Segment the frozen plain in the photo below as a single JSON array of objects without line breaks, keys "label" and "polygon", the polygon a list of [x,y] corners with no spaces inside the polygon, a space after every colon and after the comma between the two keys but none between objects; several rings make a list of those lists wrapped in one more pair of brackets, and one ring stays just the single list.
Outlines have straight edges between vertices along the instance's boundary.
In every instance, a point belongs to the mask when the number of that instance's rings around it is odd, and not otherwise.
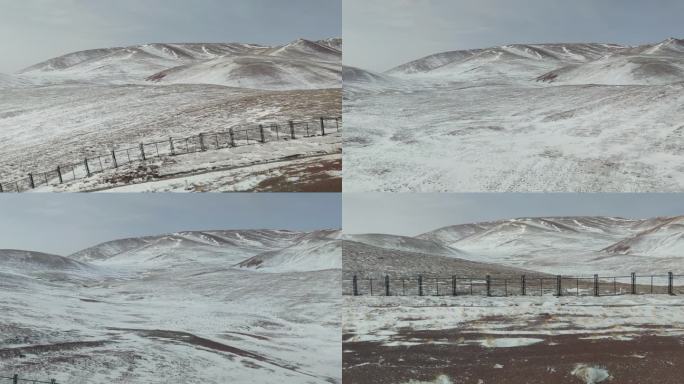
[{"label": "frozen plain", "polygon": [[607,44],[548,44],[514,45],[476,50],[438,53],[403,65],[381,74],[350,67],[344,69],[344,114],[346,121],[344,187],[346,191],[432,191],[447,192],[499,191],[613,192],[680,191],[684,188],[684,170],[680,163],[684,140],[681,121],[684,92],[684,40],[669,39],[657,44],[629,47]]}]

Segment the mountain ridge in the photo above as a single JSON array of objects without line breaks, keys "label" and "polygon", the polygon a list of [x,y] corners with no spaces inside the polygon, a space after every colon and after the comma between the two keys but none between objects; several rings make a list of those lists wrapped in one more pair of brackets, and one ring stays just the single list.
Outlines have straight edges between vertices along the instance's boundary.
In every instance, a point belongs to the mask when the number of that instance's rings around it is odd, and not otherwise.
[{"label": "mountain ridge", "polygon": [[389,75],[414,77],[423,75],[451,77],[465,81],[500,78],[510,80],[546,83],[571,84],[603,84],[607,85],[652,84],[668,84],[684,80],[684,40],[669,38],[658,43],[633,46],[608,43],[555,43],[511,44],[484,48],[457,50],[435,53],[399,65],[384,72]]}]

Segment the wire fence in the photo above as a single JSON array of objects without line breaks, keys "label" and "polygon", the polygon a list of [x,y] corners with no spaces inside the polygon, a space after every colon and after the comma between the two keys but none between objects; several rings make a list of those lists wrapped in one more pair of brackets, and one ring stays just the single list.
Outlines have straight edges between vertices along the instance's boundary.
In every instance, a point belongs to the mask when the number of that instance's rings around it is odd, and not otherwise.
[{"label": "wire fence", "polygon": [[544,295],[567,296],[608,296],[650,294],[664,294],[675,295],[684,294],[684,275],[677,275],[669,272],[665,275],[638,275],[634,273],[624,276],[602,276],[597,274],[592,277],[556,276],[543,277],[522,275],[517,277],[493,278],[489,275],[482,277],[467,277],[451,276],[447,277],[431,276],[375,277],[359,277],[355,275],[351,278],[343,279],[343,295],[354,296],[461,296],[466,295],[495,297]]},{"label": "wire fence", "polygon": [[25,383],[34,384],[57,384],[57,381],[54,379],[50,379],[50,381],[38,380],[32,379],[22,378],[17,374],[10,377],[0,376],[0,384],[12,383],[13,384]]},{"label": "wire fence", "polygon": [[293,140],[318,136],[324,136],[332,132],[339,132],[341,128],[341,117],[322,117],[315,121],[289,121],[285,124],[274,123],[264,124],[248,128],[230,129],[220,132],[200,133],[194,136],[174,138],[152,142],[142,142],[134,147],[113,149],[108,153],[95,156],[84,156],[82,161],[59,164],[53,169],[37,172],[28,173],[27,177],[9,182],[0,182],[0,193],[7,192],[23,192],[43,186],[53,186],[76,180],[87,178],[95,174],[102,173],[108,170],[113,170],[128,164],[139,163],[154,159],[171,156],[176,156],[212,150],[217,150],[272,142]]}]

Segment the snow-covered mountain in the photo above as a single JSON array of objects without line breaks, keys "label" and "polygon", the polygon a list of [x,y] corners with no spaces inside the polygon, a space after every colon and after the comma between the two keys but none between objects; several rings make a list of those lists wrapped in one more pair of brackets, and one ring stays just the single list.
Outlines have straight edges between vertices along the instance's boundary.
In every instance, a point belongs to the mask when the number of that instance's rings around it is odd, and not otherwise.
[{"label": "snow-covered mountain", "polygon": [[[94,246],[67,257],[27,251],[0,250],[0,326],[1,372],[16,372],[23,377],[49,377],[61,382],[153,382],[161,378],[173,377],[183,382],[223,383],[228,382],[341,383],[339,300],[341,254],[337,231],[226,230],[222,231],[194,231],[116,240]],[[243,261],[270,252],[276,256],[264,261],[268,273],[236,265]]]},{"label": "snow-covered mountain", "polygon": [[268,272],[309,271],[336,269],[341,269],[342,265],[341,257],[342,251],[339,235],[339,231],[329,230],[325,231],[316,231],[297,238],[294,244],[281,249],[271,250],[261,253],[239,263],[239,267]]},{"label": "snow-covered mountain", "polygon": [[343,156],[345,167],[344,190],[352,192],[384,191],[392,192],[678,192],[684,187],[684,171],[675,165],[682,149],[682,101],[684,97],[684,57],[682,40],[669,39],[659,43],[633,47],[591,43],[561,44],[522,44],[438,53],[401,65],[377,76],[361,69],[345,69],[345,149]]},{"label": "snow-covered mountain", "polygon": [[135,46],[88,50],[71,53],[36,64],[19,72],[20,74],[45,83],[92,82],[102,84],[116,83],[114,84],[140,83],[148,76],[162,70],[202,60],[209,60],[220,56],[253,53],[267,48],[243,44],[146,44]]},{"label": "snow-covered mountain", "polygon": [[344,239],[377,247],[412,252],[452,257],[460,257],[464,255],[464,252],[456,248],[426,238],[412,237],[383,234],[358,234],[356,235],[345,235]]},{"label": "snow-covered mountain", "polygon": [[[607,217],[530,217],[450,226],[434,230],[415,237],[416,241],[440,245],[446,249],[453,249],[462,252],[456,257],[471,261],[524,269],[553,274],[577,275],[598,273],[607,274],[638,272],[664,274],[669,271],[681,272],[684,267],[684,217],[640,219],[630,219]],[[406,247],[411,241],[398,241],[394,235],[352,235],[349,240],[394,252],[412,252],[439,258],[444,256],[438,248],[422,247]]]},{"label": "snow-covered mountain", "polygon": [[257,55],[223,56],[214,59],[176,67],[156,73],[146,78],[148,81],[160,84],[213,84],[241,88],[273,90],[306,89],[335,88],[341,87],[340,63],[324,61],[310,61],[274,55],[269,56]]},{"label": "snow-covered mountain", "polygon": [[232,43],[212,43],[148,44],[133,46],[89,50],[71,53],[42,62],[20,71],[21,75],[41,84],[91,83],[96,84],[143,84],[180,83],[211,84],[260,89],[292,89],[341,88],[341,51],[335,47],[339,43],[336,38],[317,42],[300,39],[282,46],[270,47],[252,44]]},{"label": "snow-covered mountain", "polygon": [[276,272],[309,271],[341,268],[340,250],[335,231],[300,232],[279,230],[219,231],[183,232],[156,236],[123,239],[106,242],[72,254],[71,259],[107,266],[117,265],[155,267],[189,264],[217,265],[225,268],[236,266]]},{"label": "snow-covered mountain", "polygon": [[648,227],[634,235],[618,242],[602,250],[603,252],[616,254],[633,255],[648,255],[658,257],[682,257],[684,254],[684,217],[679,216],[661,220],[657,223],[654,223]]},{"label": "snow-covered mountain", "polygon": [[343,46],[342,38],[329,38],[325,39],[316,41],[316,43],[332,48],[341,52],[342,50],[342,44]]},{"label": "snow-covered mountain", "polygon": [[334,39],[317,42],[304,39],[299,39],[291,43],[278,47],[269,48],[260,53],[263,55],[286,58],[298,60],[305,60],[317,62],[323,61],[326,62],[333,62],[339,65],[342,59],[342,51],[334,45],[341,44],[341,40]]},{"label": "snow-covered mountain", "polygon": [[444,256],[432,253],[410,251],[400,248],[393,248],[388,244],[377,246],[362,242],[347,240],[343,240],[343,273],[347,279],[354,275],[361,278],[368,277],[382,278],[386,275],[397,277],[414,277],[418,275],[447,277],[453,275],[461,277],[468,277],[481,278],[488,274],[494,277],[517,277],[523,274],[531,276],[544,274],[539,272],[493,263],[489,263],[451,256]]},{"label": "snow-covered mountain", "polygon": [[684,41],[671,38],[659,43],[635,47],[623,46],[615,44],[582,43],[562,44],[516,44],[489,48],[446,52],[430,55],[390,69],[386,74],[408,76],[428,76],[463,81],[517,81],[528,82],[536,80],[542,82],[564,84],[597,84],[618,85],[641,84],[667,84],[684,81]]}]

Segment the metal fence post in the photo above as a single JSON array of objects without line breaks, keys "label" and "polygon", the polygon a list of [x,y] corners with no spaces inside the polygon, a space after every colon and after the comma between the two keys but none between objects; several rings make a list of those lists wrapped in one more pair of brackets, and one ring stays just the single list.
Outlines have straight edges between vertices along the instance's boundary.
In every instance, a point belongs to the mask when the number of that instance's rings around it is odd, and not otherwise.
[{"label": "metal fence post", "polygon": [[521,278],[521,292],[524,297],[526,294],[526,279],[525,275],[522,275]]},{"label": "metal fence post", "polygon": [[118,168],[118,163],[116,157],[115,150],[111,150],[112,160],[113,158],[113,164],[114,168]]},{"label": "metal fence post", "polygon": [[91,175],[89,167],[88,160],[86,157],[84,160],[84,164],[86,172],[86,177],[90,177]]},{"label": "metal fence post", "polygon": [[486,275],[486,294],[488,297],[491,296],[491,279],[490,275]]},{"label": "metal fence post", "polygon": [[355,274],[353,277],[353,296],[358,296],[358,288],[357,277]]},{"label": "metal fence post", "polygon": [[674,291],[673,287],[674,279],[673,272],[668,272],[668,294],[670,295],[674,295]]},{"label": "metal fence post", "polygon": [[3,193],[4,191],[2,185],[2,183],[0,183],[0,193]]},{"label": "metal fence post", "polygon": [[422,275],[419,275],[418,278],[419,296],[423,296],[423,288],[422,279]]},{"label": "metal fence post", "polygon": [[62,184],[63,182],[63,178],[60,166],[57,166],[56,171],[58,175],[59,183]]},{"label": "metal fence post", "polygon": [[147,159],[146,158],[144,148],[144,144],[142,143],[139,144],[142,159],[143,161]]},{"label": "metal fence post", "polygon": [[235,147],[236,146],[235,144],[234,133],[233,128],[229,128],[230,145],[231,147]]},{"label": "metal fence post", "polygon": [[30,188],[32,189],[36,188],[35,187],[34,179],[32,173],[29,173],[28,175]]},{"label": "metal fence post", "polygon": [[204,134],[202,133],[201,132],[198,136],[199,143],[200,145],[200,149],[201,151],[205,151]]},{"label": "metal fence post", "polygon": [[13,377],[13,384],[18,384],[18,374],[15,374]]},{"label": "metal fence post", "polygon": [[556,294],[558,297],[562,296],[562,279],[561,275],[557,275],[556,278]]},{"label": "metal fence post", "polygon": [[339,132],[339,118],[336,117],[335,119],[336,125],[336,131]]},{"label": "metal fence post", "polygon": [[598,297],[599,295],[599,279],[598,274],[594,274],[594,296]]},{"label": "metal fence post", "polygon": [[291,119],[289,122],[291,137],[292,140],[296,139],[295,134],[295,130],[294,123]]},{"label": "metal fence post", "polygon": [[171,137],[169,137],[169,140],[170,152],[172,156],[175,155],[175,151],[173,143],[173,138]]},{"label": "metal fence post", "polygon": [[261,143],[265,143],[265,141],[264,128],[262,124],[259,124],[260,137],[260,141]]},{"label": "metal fence post", "polygon": [[385,278],[385,290],[386,296],[390,296],[390,279],[388,275],[386,275]]},{"label": "metal fence post", "polygon": [[325,127],[324,118],[322,117],[320,118],[321,132],[322,136],[324,136],[326,135],[325,131]]},{"label": "metal fence post", "polygon": [[633,272],[631,274],[631,294],[636,294],[636,274],[637,273]]},{"label": "metal fence post", "polygon": [[457,281],[456,276],[452,276],[452,296],[457,296]]}]

